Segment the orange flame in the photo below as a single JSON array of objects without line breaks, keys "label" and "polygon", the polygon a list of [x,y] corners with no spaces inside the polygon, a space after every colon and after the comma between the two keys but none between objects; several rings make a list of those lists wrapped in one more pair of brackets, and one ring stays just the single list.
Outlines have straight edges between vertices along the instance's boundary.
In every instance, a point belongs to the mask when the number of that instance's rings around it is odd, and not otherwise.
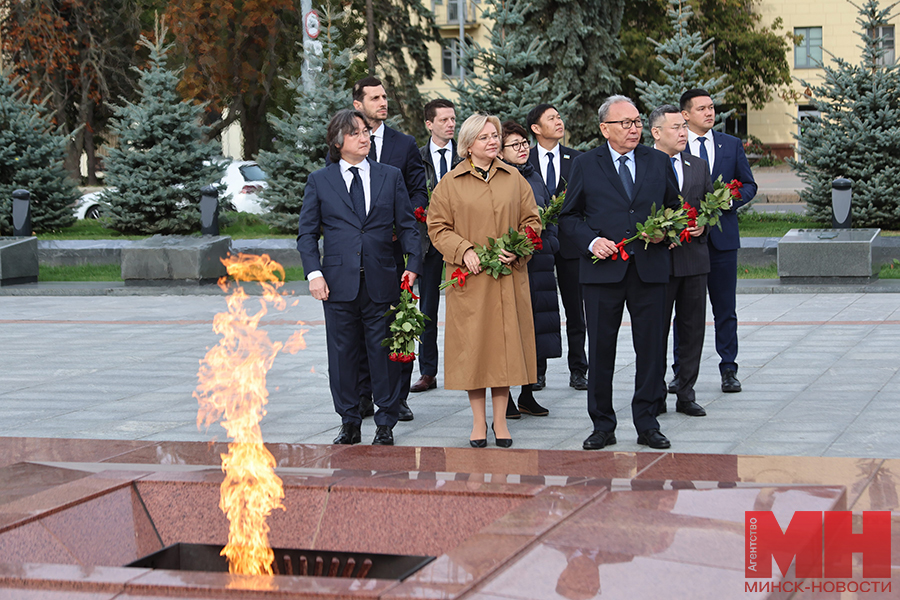
[{"label": "orange flame", "polygon": [[[198,428],[206,427],[219,420],[232,440],[228,453],[222,455],[222,468],[226,475],[221,487],[220,507],[230,521],[228,543],[221,553],[227,557],[231,574],[272,575],[273,552],[269,546],[266,519],[273,509],[281,508],[284,495],[282,481],[274,472],[275,459],[264,446],[259,424],[266,411],[264,407],[268,400],[266,375],[279,351],[284,350],[294,353],[305,347],[302,330],[295,332],[286,343],[272,342],[266,332],[258,329],[259,321],[268,313],[267,304],[282,311],[286,304],[284,296],[277,291],[283,285],[284,269],[266,255],[259,256],[239,254],[223,260],[228,272],[236,281],[235,289],[227,298],[228,311],[215,315],[212,329],[222,337],[217,345],[209,350],[200,365],[198,387],[193,396],[199,401]],[[243,307],[248,297],[241,285],[241,281],[258,281],[262,289],[259,310],[252,315]],[[218,283],[224,292],[228,290],[227,278],[222,278]]]}]

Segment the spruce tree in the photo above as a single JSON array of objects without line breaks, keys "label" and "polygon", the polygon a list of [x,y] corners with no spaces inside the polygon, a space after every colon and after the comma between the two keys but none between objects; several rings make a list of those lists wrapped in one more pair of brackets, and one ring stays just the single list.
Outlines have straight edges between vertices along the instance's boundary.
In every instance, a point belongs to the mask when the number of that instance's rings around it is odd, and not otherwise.
[{"label": "spruce tree", "polygon": [[[655,48],[657,61],[661,64],[660,77],[662,81],[644,81],[632,75],[628,77],[636,83],[640,101],[646,114],[663,104],[677,104],[681,95],[689,89],[700,88],[707,90],[716,104],[722,104],[730,87],[724,87],[727,76],[707,77],[706,73],[713,69],[711,46],[715,40],[711,38],[704,41],[700,33],[690,31],[689,22],[693,15],[691,5],[682,0],[669,0],[668,16],[670,20],[673,32],[671,37],[662,42],[648,38]],[[725,119],[735,111],[716,113],[717,129],[721,128]],[[644,130],[644,136],[650,136],[649,127]]]},{"label": "spruce tree", "polygon": [[71,206],[78,199],[78,191],[64,167],[68,137],[54,126],[44,105],[35,104],[25,97],[20,78],[10,79],[8,72],[0,72],[0,235],[12,235],[12,192],[17,189],[30,190],[32,226],[35,231],[50,231],[71,225],[75,219]]},{"label": "spruce tree", "polygon": [[269,115],[269,122],[276,135],[273,152],[261,150],[256,161],[268,175],[268,186],[261,195],[269,211],[263,218],[273,227],[283,232],[296,232],[306,182],[309,175],[324,166],[328,148],[325,140],[327,124],[335,112],[352,106],[349,76],[352,54],[350,48],[340,49],[335,22],[343,17],[326,9],[323,15],[322,54],[308,53],[313,81],[310,89],[306,89],[300,76],[290,79],[287,87],[295,93],[293,112],[282,111],[282,116]]},{"label": "spruce tree", "polygon": [[546,42],[523,32],[524,12],[529,6],[528,0],[486,0],[484,18],[492,22],[490,33],[491,46],[485,49],[473,41],[466,46],[466,74],[463,82],[456,81],[452,86],[458,97],[455,103],[458,122],[462,122],[473,113],[480,112],[496,115],[502,120],[511,119],[525,126],[527,113],[538,104],[547,102],[554,105],[565,117],[576,109],[576,105],[568,86],[552,89],[550,80],[540,75],[537,68],[546,49]]},{"label": "spruce tree", "polygon": [[854,226],[900,229],[900,71],[897,64],[885,64],[881,38],[873,37],[877,27],[891,22],[895,15],[890,14],[896,3],[883,10],[877,0],[869,0],[858,7],[858,34],[863,41],[861,62],[856,65],[832,55],[831,65],[823,65],[823,83],[816,85],[801,81],[812,93],[811,102],[820,114],[816,119],[796,121],[801,133],[795,136],[799,143],[800,160],[789,161],[809,187],[800,192],[801,200],[807,202],[807,213],[814,218],[828,222],[831,217],[831,184],[836,177],[845,177],[853,181],[852,216]]},{"label": "spruce tree", "polygon": [[108,186],[101,198],[110,204],[108,226],[121,232],[133,234],[186,234],[200,232],[199,196],[201,187],[219,183],[225,167],[216,157],[222,153],[218,140],[204,141],[209,128],[202,124],[203,106],[182,100],[177,90],[179,82],[178,72],[169,70],[166,65],[170,45],[165,44],[166,28],[157,24],[154,43],[142,36],[139,43],[150,51],[147,67],[139,72],[139,96],[136,103],[127,102],[114,110],[111,129],[118,138],[117,146],[110,149],[106,164],[106,182]]}]

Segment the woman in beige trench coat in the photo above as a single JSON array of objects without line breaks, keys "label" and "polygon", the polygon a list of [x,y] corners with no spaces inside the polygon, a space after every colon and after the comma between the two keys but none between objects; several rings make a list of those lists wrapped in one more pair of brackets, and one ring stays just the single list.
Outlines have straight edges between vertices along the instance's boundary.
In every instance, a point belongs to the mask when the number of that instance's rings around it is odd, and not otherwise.
[{"label": "woman in beige trench coat", "polygon": [[541,222],[531,187],[516,169],[497,159],[500,148],[500,122],[496,117],[476,114],[466,120],[459,132],[458,152],[465,159],[441,180],[431,196],[427,219],[429,238],[446,261],[446,278],[451,278],[456,269],[470,272],[464,286],[447,288],[444,360],[444,388],[467,390],[473,413],[473,425],[469,443],[474,447],[485,447],[487,434],[486,411],[486,388],[491,388],[494,433],[498,447],[510,447],[512,443],[505,418],[510,386],[534,383],[537,379],[534,331],[526,260],[505,251],[501,261],[510,266],[513,273],[496,279],[482,271],[473,246],[487,244],[489,237],[496,239],[507,233],[510,227],[522,233],[528,225],[540,234]]}]

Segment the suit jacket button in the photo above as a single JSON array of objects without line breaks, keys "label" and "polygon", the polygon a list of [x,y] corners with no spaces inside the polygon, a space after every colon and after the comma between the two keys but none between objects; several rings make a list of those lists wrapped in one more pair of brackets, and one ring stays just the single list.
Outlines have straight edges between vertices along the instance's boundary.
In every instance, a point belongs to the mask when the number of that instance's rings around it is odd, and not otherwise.
[{"label": "suit jacket button", "polygon": [[366,232],[365,230],[361,230],[361,234],[365,234]]},{"label": "suit jacket button", "polygon": [[631,230],[626,230],[626,234],[630,234],[629,235],[631,234]]},{"label": "suit jacket button", "polygon": [[633,209],[629,211],[632,215],[634,213],[634,211]]}]

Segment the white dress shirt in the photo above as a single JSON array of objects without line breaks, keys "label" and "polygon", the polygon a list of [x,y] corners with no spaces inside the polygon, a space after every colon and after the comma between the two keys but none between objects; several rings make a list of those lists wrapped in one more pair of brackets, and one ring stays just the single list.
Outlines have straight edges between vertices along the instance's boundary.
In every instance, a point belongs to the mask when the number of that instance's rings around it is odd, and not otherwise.
[{"label": "white dress shirt", "polygon": [[[684,176],[683,171],[683,164],[682,157],[681,153],[677,153],[674,157],[674,167],[678,183],[679,190],[683,189]],[[670,158],[670,163],[672,162]]]},{"label": "white dress shirt", "polygon": [[[709,158],[708,167],[711,175],[715,161],[716,150],[713,137],[712,130],[710,130],[703,136],[706,140],[704,144]],[[699,136],[689,129],[688,130],[688,149],[689,153],[700,158],[700,144],[698,140]]]},{"label": "white dress shirt", "polygon": [[382,151],[384,142],[384,138],[385,128],[383,121],[376,130],[370,132],[370,136],[374,136],[375,140],[376,154],[376,161],[381,162]]},{"label": "white dress shirt", "polygon": [[540,168],[541,178],[546,184],[547,175],[548,159],[547,154],[550,153],[553,157],[556,180],[553,187],[550,191],[551,195],[555,195],[556,190],[558,189],[559,181],[561,174],[560,147],[558,142],[553,149],[548,150],[537,144],[538,161]]},{"label": "white dress shirt", "polygon": [[[370,165],[367,158],[355,166],[342,159],[338,162],[341,172],[341,174],[346,184],[348,193],[353,179],[353,174],[350,170],[351,167],[357,167],[363,186],[365,201],[366,212],[368,213],[371,205],[370,187]],[[308,274],[307,279],[309,281],[323,276],[319,269]]]},{"label": "white dress shirt", "polygon": [[440,150],[447,150],[444,154],[446,158],[447,169],[448,173],[452,168],[452,159],[453,146],[452,142],[448,142],[446,146],[442,148],[435,144],[433,138],[429,138],[429,149],[435,173],[435,184],[441,180],[441,171],[440,167],[441,159],[441,154]]}]

